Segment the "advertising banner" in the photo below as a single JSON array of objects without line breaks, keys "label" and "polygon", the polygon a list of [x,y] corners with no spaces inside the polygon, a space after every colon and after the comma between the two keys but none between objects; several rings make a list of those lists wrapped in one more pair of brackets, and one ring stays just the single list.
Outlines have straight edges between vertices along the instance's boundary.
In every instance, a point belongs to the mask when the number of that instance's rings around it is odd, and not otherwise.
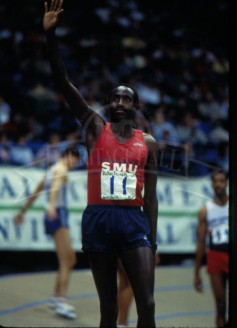
[{"label": "advertising banner", "polygon": [[[30,194],[33,192],[39,182],[44,178],[46,174],[44,170],[32,168],[12,167],[0,167],[0,250],[54,250],[54,244],[50,237],[45,234],[43,218],[44,218],[45,202],[47,195],[45,192],[41,193],[32,206],[26,213],[24,223],[17,226],[13,224],[13,219]],[[159,202],[158,227],[157,235],[158,249],[161,253],[173,253],[194,252],[196,243],[197,214],[200,208],[206,201],[212,197],[212,191],[209,177],[199,178],[186,178],[158,177],[157,190],[157,194]],[[73,171],[69,173],[68,197],[70,232],[74,249],[81,252],[81,217],[87,201],[87,171]]]}]

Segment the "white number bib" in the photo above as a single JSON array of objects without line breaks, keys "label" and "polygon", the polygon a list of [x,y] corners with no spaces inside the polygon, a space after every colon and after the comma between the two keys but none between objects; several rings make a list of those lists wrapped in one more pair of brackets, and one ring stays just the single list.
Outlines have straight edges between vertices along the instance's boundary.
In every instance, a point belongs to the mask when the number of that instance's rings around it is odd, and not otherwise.
[{"label": "white number bib", "polygon": [[101,171],[101,197],[102,199],[113,200],[122,200],[129,199],[131,200],[136,198],[136,191],[137,179],[135,174],[133,173],[128,172],[110,171]]},{"label": "white number bib", "polygon": [[228,243],[229,239],[229,233],[228,226],[226,225],[222,225],[213,229],[211,235],[212,233],[212,240],[213,244],[217,244],[216,245],[224,243]]}]

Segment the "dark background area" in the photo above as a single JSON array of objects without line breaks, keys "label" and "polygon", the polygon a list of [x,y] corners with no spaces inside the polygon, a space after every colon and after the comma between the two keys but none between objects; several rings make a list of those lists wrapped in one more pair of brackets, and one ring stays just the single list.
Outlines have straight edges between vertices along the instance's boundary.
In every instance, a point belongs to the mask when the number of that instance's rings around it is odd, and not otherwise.
[{"label": "dark background area", "polygon": [[[56,254],[54,251],[0,251],[0,261],[1,265],[0,270],[0,274],[24,273],[35,272],[44,272],[57,270],[58,264]],[[194,259],[194,253],[171,253],[167,254],[161,253],[160,256],[160,266],[173,265],[189,265]],[[85,269],[89,268],[89,263],[86,254],[81,252],[77,252],[77,263],[74,269]]]}]

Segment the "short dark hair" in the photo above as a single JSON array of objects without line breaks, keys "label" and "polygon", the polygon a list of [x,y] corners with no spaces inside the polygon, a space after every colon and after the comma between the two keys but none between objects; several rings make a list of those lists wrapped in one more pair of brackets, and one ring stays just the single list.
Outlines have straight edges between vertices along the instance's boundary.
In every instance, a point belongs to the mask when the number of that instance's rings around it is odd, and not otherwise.
[{"label": "short dark hair", "polygon": [[77,147],[73,146],[70,146],[68,147],[62,151],[61,156],[64,157],[68,155],[71,155],[78,158],[80,157],[80,153]]},{"label": "short dark hair", "polygon": [[133,104],[134,102],[134,106],[137,110],[139,107],[139,97],[137,91],[131,85],[124,83],[122,84],[120,84],[112,88],[104,98],[102,101],[103,106],[104,105],[108,105],[111,101],[111,96],[118,87],[125,87],[129,88],[133,91],[134,97],[134,99]]},{"label": "short dark hair", "polygon": [[223,169],[219,169],[219,170],[214,172],[211,176],[211,180],[213,181],[216,175],[219,174],[223,174],[224,175],[226,180],[228,180],[228,175]]}]

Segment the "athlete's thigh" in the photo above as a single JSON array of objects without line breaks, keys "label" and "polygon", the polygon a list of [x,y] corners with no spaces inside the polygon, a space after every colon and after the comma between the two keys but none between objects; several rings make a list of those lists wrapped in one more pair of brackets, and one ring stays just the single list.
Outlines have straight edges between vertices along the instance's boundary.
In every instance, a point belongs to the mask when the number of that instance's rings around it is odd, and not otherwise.
[{"label": "athlete's thigh", "polygon": [[116,302],[117,294],[117,255],[113,253],[104,252],[88,251],[88,257],[93,276],[99,296],[101,300],[111,301],[112,302]]},{"label": "athlete's thigh", "polygon": [[154,255],[150,247],[140,247],[138,248],[121,252],[120,257],[128,276],[134,292],[135,297],[141,297],[139,298],[146,297],[153,293],[154,285],[154,276],[155,260]]},{"label": "athlete's thigh", "polygon": [[60,227],[62,228],[59,228],[53,236],[53,237],[55,244],[56,250],[59,256],[62,257],[70,255],[75,252],[74,251],[71,244],[71,240],[70,236],[69,229],[64,227]]}]

